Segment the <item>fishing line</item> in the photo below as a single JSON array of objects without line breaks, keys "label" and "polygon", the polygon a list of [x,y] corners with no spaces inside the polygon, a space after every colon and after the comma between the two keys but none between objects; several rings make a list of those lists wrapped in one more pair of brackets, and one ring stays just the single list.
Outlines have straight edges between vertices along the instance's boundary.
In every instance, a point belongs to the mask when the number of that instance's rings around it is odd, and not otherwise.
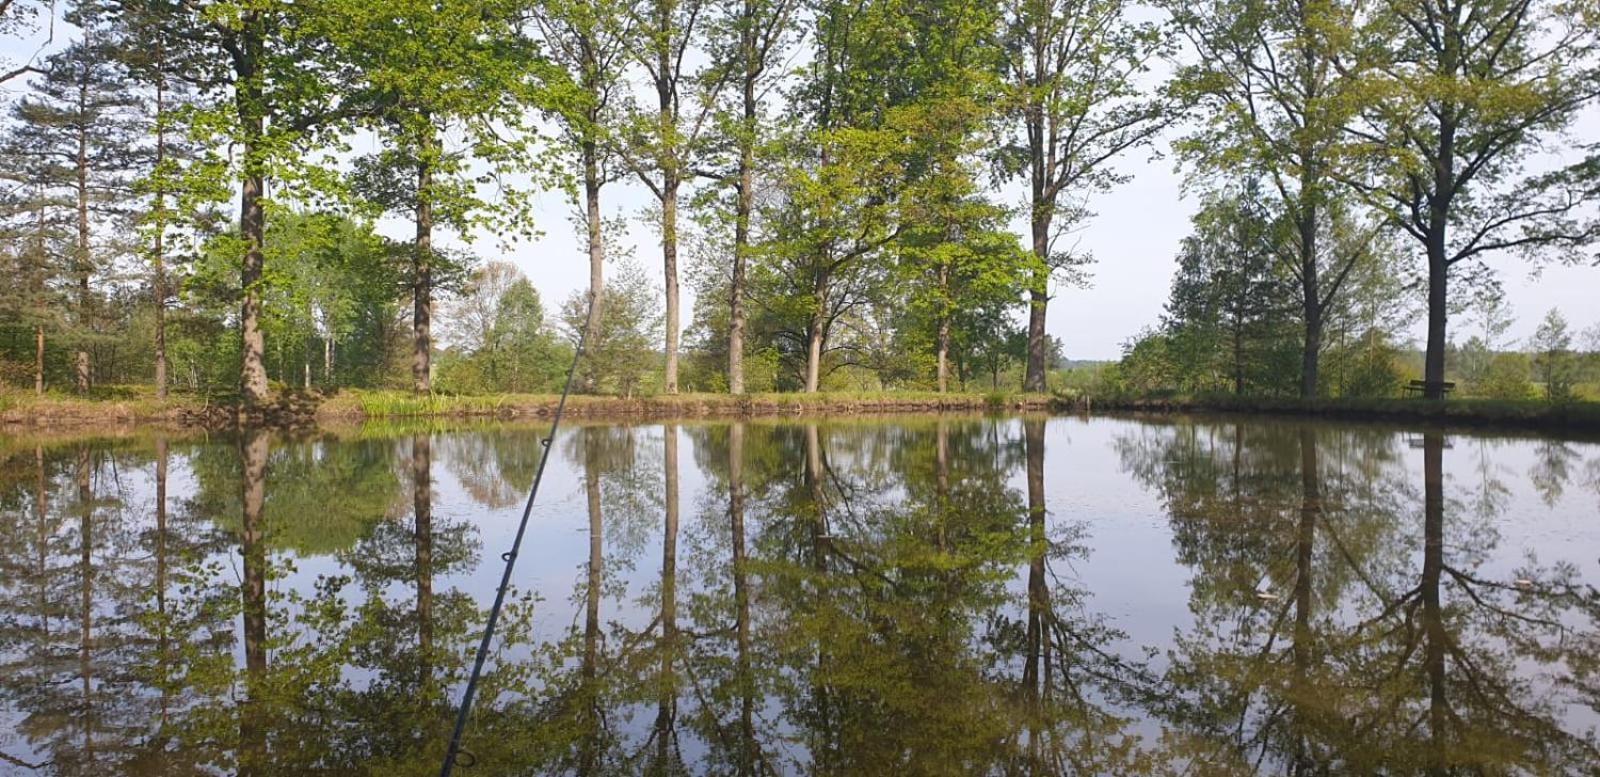
[{"label": "fishing line", "polygon": [[[588,296],[588,307],[558,403],[553,416],[549,434],[540,441],[542,452],[511,549],[500,555],[505,564],[502,576],[483,636],[477,651],[474,665],[464,693],[439,777],[449,777],[462,751],[460,744],[507,591],[551,449],[559,427],[595,309],[595,295],[591,292]],[[477,761],[469,752],[469,760],[463,765],[470,766]]]}]

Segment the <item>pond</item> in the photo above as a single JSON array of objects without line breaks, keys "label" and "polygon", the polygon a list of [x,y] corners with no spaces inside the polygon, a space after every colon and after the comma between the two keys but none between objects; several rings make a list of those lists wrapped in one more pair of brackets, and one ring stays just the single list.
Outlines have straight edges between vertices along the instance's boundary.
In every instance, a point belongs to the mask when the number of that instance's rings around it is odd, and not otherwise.
[{"label": "pond", "polygon": [[[1600,444],[1556,438],[1230,417],[1144,419],[950,416],[569,426],[558,437],[464,746],[476,764],[456,774],[977,774],[1592,773],[1600,758]],[[434,774],[539,453],[542,427],[369,427],[289,434],[0,440],[0,773],[84,775],[255,774]]]}]

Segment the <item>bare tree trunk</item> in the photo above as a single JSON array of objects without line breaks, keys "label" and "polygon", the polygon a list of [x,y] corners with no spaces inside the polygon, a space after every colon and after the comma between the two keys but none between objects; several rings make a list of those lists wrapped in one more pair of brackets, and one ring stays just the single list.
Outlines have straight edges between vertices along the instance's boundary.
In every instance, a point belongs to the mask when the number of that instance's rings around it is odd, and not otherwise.
[{"label": "bare tree trunk", "polygon": [[677,272],[677,216],[678,182],[674,172],[666,189],[667,195],[663,202],[663,256],[665,299],[665,368],[663,390],[666,394],[678,394],[679,330],[679,286]]},{"label": "bare tree trunk", "polygon": [[756,96],[757,62],[755,19],[757,3],[747,0],[743,6],[743,22],[740,32],[740,56],[744,68],[741,99],[743,122],[739,138],[738,186],[735,220],[734,252],[729,295],[730,312],[728,369],[729,392],[736,395],[745,393],[743,361],[745,318],[744,302],[747,262],[750,238],[750,222],[753,200],[754,154],[757,109]]},{"label": "bare tree trunk", "polygon": [[[91,297],[90,293],[91,253],[88,211],[89,189],[88,178],[88,125],[80,120],[77,129],[77,141],[75,165],[76,187],[76,212],[77,228],[76,257],[78,280],[77,312],[80,338],[87,332],[90,322]],[[89,356],[80,339],[80,343],[74,358],[76,391],[81,394],[87,393],[90,385]],[[78,108],[80,117],[89,111],[88,87],[85,80],[79,80]]]},{"label": "bare tree trunk", "polygon": [[[591,347],[599,345],[603,297],[604,275],[604,242],[602,226],[601,197],[602,183],[598,166],[598,148],[594,141],[585,141],[582,148],[588,245],[589,273],[589,292],[592,300],[585,336]],[[590,391],[595,390],[591,373],[587,384]]]},{"label": "bare tree trunk", "polygon": [[1035,273],[1030,291],[1026,364],[1023,391],[1041,394],[1047,390],[1046,360],[1047,352],[1046,314],[1049,297],[1049,285],[1051,273],[1049,266],[1049,232],[1052,220],[1053,203],[1046,201],[1042,149],[1035,149],[1033,153],[1039,158],[1034,163],[1031,232],[1033,254],[1042,267]]},{"label": "bare tree trunk", "polygon": [[[1448,109],[1440,118],[1439,144],[1435,160],[1431,195],[1428,199],[1428,226],[1425,243],[1428,261],[1428,328],[1424,375],[1425,387],[1424,396],[1429,399],[1444,398],[1445,352],[1447,344],[1449,258],[1447,237],[1450,208],[1449,197],[1455,186],[1454,150],[1457,119]],[[1454,34],[1446,34],[1443,71],[1456,73],[1460,42]],[[1447,31],[1454,33],[1454,23],[1446,20]]]},{"label": "bare tree trunk", "polygon": [[663,390],[666,394],[678,394],[679,304],[679,287],[677,269],[677,212],[683,150],[676,139],[677,121],[677,98],[673,74],[680,65],[672,56],[671,37],[675,31],[673,16],[675,0],[657,0],[655,80],[658,97],[658,122],[656,142],[661,145],[659,157],[661,171],[662,243],[665,296],[665,362]]},{"label": "bare tree trunk", "polygon": [[[266,401],[269,392],[264,362],[264,336],[260,326],[261,294],[259,287],[263,271],[264,214],[262,204],[264,180],[260,175],[247,174],[241,186],[241,230],[246,244],[241,271],[242,300],[241,305],[241,398],[246,405],[258,405]],[[252,147],[245,150],[247,156],[257,152]]]},{"label": "bare tree trunk", "polygon": [[155,97],[156,131],[154,164],[157,171],[157,179],[162,182],[155,193],[154,208],[157,214],[152,250],[153,295],[155,299],[154,320],[154,364],[156,397],[164,400],[168,394],[168,360],[166,348],[165,318],[167,301],[164,254],[164,237],[166,222],[166,201],[164,164],[166,160],[166,126],[164,76],[159,74],[164,63],[162,43],[156,43],[157,71]]},{"label": "bare tree trunk", "polygon": [[415,228],[413,294],[413,392],[423,396],[431,392],[431,336],[432,242],[433,214],[432,209],[433,161],[428,157],[434,150],[430,126],[429,136],[424,139],[419,150],[420,161],[417,167],[417,200],[415,204]]},{"label": "bare tree trunk", "polygon": [[1445,374],[1445,352],[1447,341],[1448,297],[1447,293],[1448,269],[1444,259],[1443,236],[1438,239],[1437,251],[1433,238],[1428,241],[1429,266],[1428,283],[1428,317],[1424,375],[1425,388],[1424,396],[1429,399],[1442,399]]},{"label": "bare tree trunk", "polygon": [[[951,334],[949,310],[941,310],[937,324],[936,339],[936,369],[937,389],[940,394],[948,392],[949,370],[949,355]],[[948,266],[940,266],[938,273],[938,282],[941,289],[945,291],[948,298],[948,286],[949,270]]]},{"label": "bare tree trunk", "polygon": [[35,394],[42,397],[44,391],[44,367],[45,345],[44,329],[42,324],[35,324],[35,353],[34,374]]},{"label": "bare tree trunk", "polygon": [[825,346],[825,328],[829,278],[827,272],[819,272],[814,282],[813,295],[814,312],[813,310],[807,334],[807,356],[804,389],[805,393],[815,393],[819,390],[821,361]]},{"label": "bare tree trunk", "polygon": [[263,21],[258,13],[251,12],[242,20],[244,27],[239,36],[241,51],[235,95],[235,103],[245,141],[242,149],[244,169],[240,194],[240,228],[245,247],[241,268],[241,398],[245,406],[259,405],[267,400],[269,392],[264,363],[264,336],[260,325],[261,299],[260,284],[263,272],[265,169],[261,142],[265,134],[265,123],[263,85],[258,81],[256,69],[263,52]]},{"label": "bare tree trunk", "polygon": [[[1323,316],[1317,252],[1317,208],[1314,202],[1302,202],[1299,217],[1299,232],[1303,314],[1305,328],[1303,344],[1300,387],[1300,398],[1314,398],[1317,392],[1320,352],[1323,334]],[[1308,180],[1302,184],[1301,196],[1303,200],[1314,196],[1306,190],[1313,185],[1307,172]]]}]

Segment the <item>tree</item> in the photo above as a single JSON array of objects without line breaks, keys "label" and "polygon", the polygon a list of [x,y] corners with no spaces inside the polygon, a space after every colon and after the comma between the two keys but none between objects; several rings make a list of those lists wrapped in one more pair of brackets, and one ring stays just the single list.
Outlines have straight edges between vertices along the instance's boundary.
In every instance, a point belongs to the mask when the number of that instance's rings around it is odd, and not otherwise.
[{"label": "tree", "polygon": [[1288,293],[1285,282],[1276,272],[1276,246],[1283,238],[1283,222],[1266,214],[1257,183],[1247,182],[1232,192],[1214,194],[1194,218],[1194,233],[1183,242],[1167,308],[1164,330],[1182,347],[1173,354],[1185,362],[1177,366],[1181,374],[1188,375],[1185,388],[1206,390],[1211,382],[1206,373],[1219,375],[1237,396],[1250,389],[1273,388],[1282,381],[1278,371],[1283,329],[1291,325],[1283,299]]},{"label": "tree", "polygon": [[1024,386],[1026,391],[1046,392],[1046,313],[1054,281],[1063,276],[1070,280],[1089,258],[1057,242],[1081,227],[1090,216],[1086,199],[1125,180],[1111,165],[1125,152],[1148,143],[1169,119],[1168,107],[1143,95],[1138,81],[1162,43],[1154,26],[1133,21],[1127,0],[1008,0],[1001,8],[1007,94],[1005,104],[1012,118],[1009,142],[1001,149],[1000,168],[1006,175],[1026,175],[1029,187],[1028,207],[1031,247],[1038,264],[1029,291],[1028,358]]},{"label": "tree", "polygon": [[[476,269],[457,300],[448,309],[450,344],[464,357],[451,366],[450,390],[534,391],[556,389],[563,369],[562,347],[547,324],[538,293],[519,269],[507,262],[489,262]],[[445,367],[441,366],[441,383],[445,383]]]},{"label": "tree", "polygon": [[762,122],[766,119],[763,95],[774,82],[774,68],[793,36],[791,21],[800,4],[799,0],[726,0],[716,6],[722,15],[713,26],[711,47],[719,79],[733,81],[737,86],[737,105],[720,111],[715,118],[723,140],[731,145],[735,163],[731,175],[723,173],[717,176],[734,184],[733,220],[734,224],[728,286],[727,383],[730,394],[745,393],[746,305],[748,264],[753,246],[752,225],[755,203],[757,153],[767,132]]},{"label": "tree", "polygon": [[450,345],[469,351],[490,347],[499,312],[505,296],[514,284],[527,280],[517,265],[502,261],[489,261],[475,268],[454,301],[447,307],[445,334]]},{"label": "tree", "polygon": [[132,163],[133,99],[107,40],[107,32],[99,20],[78,18],[85,26],[84,38],[46,60],[46,74],[36,81],[34,93],[20,100],[13,113],[18,125],[8,151],[38,186],[62,192],[60,203],[70,203],[74,228],[69,274],[74,286],[71,321],[77,346],[74,361],[74,380],[79,394],[88,391],[91,381],[89,345],[96,333],[98,308],[94,284],[111,261],[104,236],[97,241],[91,222],[107,221],[120,215],[130,184],[127,172]]},{"label": "tree", "polygon": [[[32,383],[36,395],[44,395],[47,364],[46,333],[53,335],[63,327],[61,311],[65,306],[59,289],[66,269],[59,264],[58,257],[72,254],[71,203],[24,166],[21,170],[0,169],[0,178],[7,187],[0,195],[0,237],[4,237],[0,257],[5,263],[1,270],[10,281],[0,289],[0,321],[29,333]],[[4,138],[5,147],[11,147],[15,136]]]},{"label": "tree", "polygon": [[1345,94],[1354,78],[1339,66],[1360,6],[1343,0],[1221,0],[1205,4],[1169,3],[1178,31],[1190,44],[1192,63],[1181,68],[1172,88],[1198,111],[1200,127],[1176,145],[1200,176],[1231,176],[1243,169],[1265,178],[1294,231],[1294,239],[1273,243],[1273,252],[1296,282],[1292,293],[1299,297],[1303,330],[1299,396],[1315,397],[1327,315],[1346,287],[1351,272],[1366,255],[1359,240],[1341,243],[1327,239],[1337,221],[1356,222],[1335,182],[1351,101]]},{"label": "tree", "polygon": [[512,284],[500,301],[495,324],[491,334],[495,346],[501,353],[497,390],[517,392],[550,391],[558,390],[571,354],[570,348],[565,347],[546,323],[544,311],[538,293],[527,279],[521,278]]},{"label": "tree", "polygon": [[948,391],[956,326],[964,311],[975,312],[993,308],[1016,298],[1016,291],[1035,264],[1006,227],[1007,212],[984,199],[971,175],[970,156],[983,115],[976,101],[957,97],[926,106],[923,118],[908,125],[921,137],[930,139],[929,175],[904,197],[907,207],[900,216],[906,223],[893,247],[898,257],[897,275],[906,281],[908,312],[932,329],[935,382],[940,393]]},{"label": "tree", "polygon": [[1580,209],[1600,191],[1580,178],[1581,167],[1531,174],[1525,164],[1600,96],[1600,7],[1588,0],[1576,3],[1527,0],[1398,0],[1378,6],[1358,32],[1356,53],[1346,65],[1363,74],[1358,93],[1358,120],[1348,129],[1369,169],[1347,178],[1390,222],[1423,245],[1427,259],[1428,330],[1424,370],[1426,397],[1443,397],[1450,277],[1493,252],[1567,256],[1600,233],[1600,222],[1579,223]]},{"label": "tree", "polygon": [[1572,339],[1567,321],[1558,309],[1551,308],[1530,340],[1530,346],[1534,353],[1534,366],[1543,384],[1546,398],[1554,402],[1568,401],[1572,398],[1576,369],[1576,360],[1572,350]]},{"label": "tree", "polygon": [[589,292],[594,302],[587,336],[598,339],[604,283],[605,238],[601,202],[602,188],[614,175],[607,165],[614,145],[611,136],[614,99],[622,85],[623,62],[635,17],[632,0],[553,0],[532,5],[532,19],[549,62],[565,71],[572,87],[563,99],[554,101],[549,113],[560,121],[565,148],[576,156],[582,171],[583,215],[589,264]]},{"label": "tree", "polygon": [[654,111],[641,111],[628,119],[619,149],[628,168],[657,201],[663,263],[665,303],[665,359],[663,389],[667,394],[677,394],[680,329],[678,259],[679,239],[678,212],[682,185],[693,172],[694,160],[715,105],[715,95],[727,75],[713,72],[709,78],[687,69],[703,52],[696,48],[705,34],[701,26],[710,0],[650,0],[635,11],[635,30],[628,44],[630,57],[645,71],[656,98]]},{"label": "tree", "polygon": [[309,137],[345,116],[338,99],[348,91],[338,88],[345,76],[330,59],[326,35],[327,7],[279,0],[244,3],[233,0],[211,3],[182,0],[169,4],[138,0],[108,0],[111,14],[166,42],[164,53],[170,76],[196,87],[200,101],[193,119],[195,132],[211,143],[206,163],[195,170],[212,185],[227,177],[238,184],[240,233],[229,250],[239,258],[239,387],[244,411],[267,400],[269,391],[264,360],[261,289],[269,180],[311,186],[326,183],[306,174],[316,167],[303,157]]},{"label": "tree", "polygon": [[142,86],[138,130],[147,136],[138,153],[140,173],[134,184],[134,192],[147,200],[134,219],[142,245],[140,250],[150,269],[149,281],[154,313],[154,379],[157,398],[167,397],[170,365],[167,349],[167,318],[180,286],[174,272],[183,259],[193,259],[200,241],[217,217],[208,202],[221,198],[215,193],[195,190],[194,186],[205,177],[193,174],[203,152],[188,138],[187,114],[194,106],[193,88],[170,75],[169,42],[141,16],[128,16],[116,28],[116,53],[134,82]]},{"label": "tree", "polygon": [[[365,187],[386,209],[407,212],[414,224],[412,267],[413,392],[424,395],[431,390],[432,312],[435,264],[441,259],[434,247],[435,225],[448,224],[467,237],[469,228],[494,212],[511,217],[501,226],[524,230],[514,187],[500,186],[501,201],[492,203],[478,196],[476,185],[485,175],[482,164],[501,176],[532,169],[527,146],[536,136],[525,123],[528,106],[539,98],[541,81],[532,52],[515,27],[522,5],[518,0],[392,0],[345,3],[327,27],[342,64],[356,72],[349,97],[351,112],[359,115],[387,141],[390,150],[364,169]],[[468,151],[451,150],[445,142],[455,131]]]},{"label": "tree", "polygon": [[[643,376],[650,370],[657,353],[652,346],[659,336],[661,321],[660,308],[655,304],[656,292],[638,265],[626,260],[619,267],[598,302],[602,311],[598,339],[584,339],[584,368],[588,373],[587,382],[599,390],[630,397],[641,388]],[[576,342],[587,325],[587,295],[575,293],[563,303],[561,311],[563,325],[568,339]]]}]

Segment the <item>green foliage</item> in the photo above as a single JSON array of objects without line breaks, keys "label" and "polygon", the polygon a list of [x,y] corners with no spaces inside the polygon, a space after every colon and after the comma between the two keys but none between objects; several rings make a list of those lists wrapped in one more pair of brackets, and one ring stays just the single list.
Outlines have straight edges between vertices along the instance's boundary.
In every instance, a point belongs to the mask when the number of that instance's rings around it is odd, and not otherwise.
[{"label": "green foliage", "polygon": [[[592,391],[630,397],[648,390],[646,375],[654,370],[659,357],[654,344],[659,341],[661,314],[654,289],[640,267],[630,261],[624,261],[606,285],[601,302],[601,317],[597,341],[584,342],[584,353],[581,369],[582,378]],[[564,302],[561,310],[562,320],[569,339],[576,340],[587,318],[587,295],[576,293]]]},{"label": "green foliage", "polygon": [[1551,309],[1541,323],[1530,342],[1530,346],[1534,352],[1533,365],[1543,384],[1545,398],[1553,402],[1565,402],[1573,399],[1573,387],[1577,374],[1578,363],[1572,351],[1572,339],[1565,319],[1557,309]]},{"label": "green foliage", "polygon": [[460,301],[452,309],[458,323],[458,350],[450,351],[438,364],[437,388],[443,392],[460,394],[508,392],[519,393],[559,392],[572,356],[570,346],[560,340],[547,321],[538,295],[531,283],[509,264],[493,263],[478,269]]},{"label": "green foliage", "polygon": [[1530,373],[1530,361],[1525,355],[1518,353],[1497,353],[1491,359],[1488,369],[1473,393],[1488,399],[1507,400],[1524,400],[1533,396],[1534,388],[1528,377]]}]

